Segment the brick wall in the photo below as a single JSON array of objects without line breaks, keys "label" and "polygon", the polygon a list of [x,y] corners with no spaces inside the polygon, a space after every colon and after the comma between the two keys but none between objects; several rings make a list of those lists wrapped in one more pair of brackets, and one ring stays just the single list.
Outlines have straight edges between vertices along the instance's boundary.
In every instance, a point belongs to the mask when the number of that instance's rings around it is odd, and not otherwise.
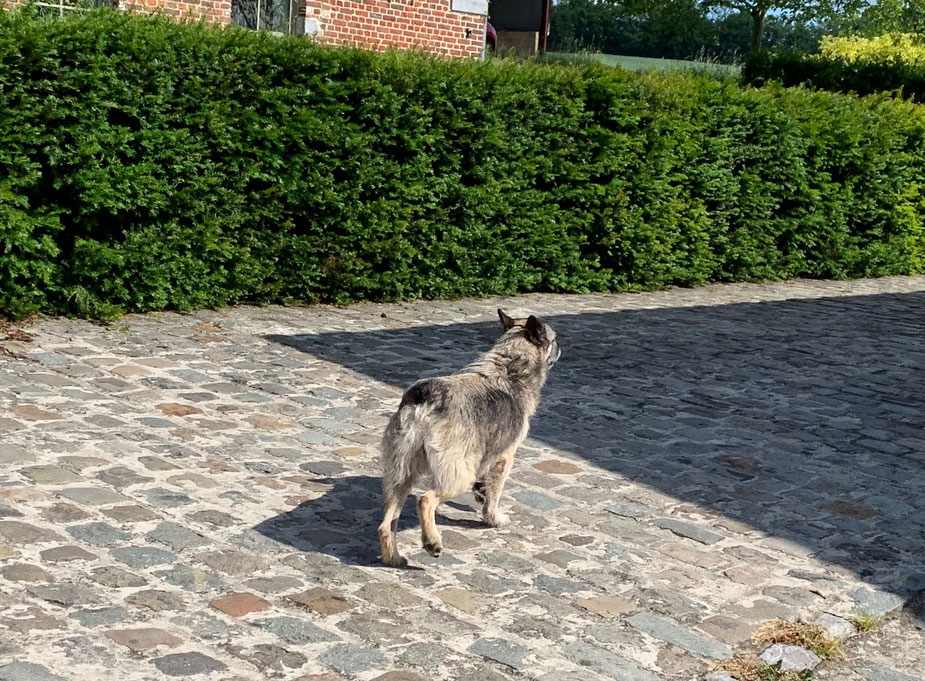
[{"label": "brick wall", "polygon": [[314,33],[320,41],[330,44],[348,44],[382,51],[392,46],[402,49],[421,49],[439,55],[458,57],[475,57],[481,55],[484,37],[485,15],[453,11],[451,4],[454,0],[305,0],[306,33]]}]

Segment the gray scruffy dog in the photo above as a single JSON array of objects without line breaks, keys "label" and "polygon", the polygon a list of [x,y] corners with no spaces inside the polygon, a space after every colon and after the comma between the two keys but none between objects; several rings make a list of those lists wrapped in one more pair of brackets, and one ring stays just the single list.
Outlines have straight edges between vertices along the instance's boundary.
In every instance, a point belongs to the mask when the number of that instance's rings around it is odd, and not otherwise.
[{"label": "gray scruffy dog", "polygon": [[554,331],[533,316],[515,320],[498,309],[504,333],[487,354],[454,375],[419,380],[405,392],[398,409],[387,425],[381,445],[383,472],[384,518],[378,529],[383,563],[395,567],[407,567],[407,560],[398,553],[396,536],[398,516],[414,484],[423,483],[429,491],[419,497],[417,507],[424,548],[433,556],[438,557],[442,550],[441,538],[435,523],[436,506],[472,487],[483,506],[483,520],[488,526],[500,527],[507,519],[498,509],[499,496],[511,469],[515,452],[526,436],[531,418],[538,406],[541,390],[549,370],[561,355]]}]

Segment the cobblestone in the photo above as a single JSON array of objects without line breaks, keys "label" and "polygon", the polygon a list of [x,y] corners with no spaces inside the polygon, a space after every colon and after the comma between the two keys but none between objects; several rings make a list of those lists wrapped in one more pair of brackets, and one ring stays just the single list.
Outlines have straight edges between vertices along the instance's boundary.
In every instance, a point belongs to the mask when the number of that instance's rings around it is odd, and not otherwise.
[{"label": "cobblestone", "polygon": [[[805,619],[845,632],[855,611],[882,616],[921,591],[925,513],[921,416],[925,408],[925,277],[868,281],[732,285],[624,295],[533,295],[501,300],[293,308],[265,307],[129,316],[110,326],[52,318],[28,326],[34,339],[17,350],[40,364],[0,356],[0,681],[98,678],[117,668],[123,681],[147,681],[186,676],[212,680],[504,681],[511,678],[649,681],[700,678],[768,618]],[[417,378],[459,368],[493,340],[498,308],[536,314],[557,328],[563,351],[501,501],[512,522],[500,530],[481,527],[471,494],[441,506],[437,514],[447,552],[436,561],[422,552],[412,501],[399,522],[399,541],[416,570],[394,571],[378,566],[379,478],[376,443],[405,386]],[[921,678],[921,646],[893,621],[894,641],[868,663],[856,654],[841,674],[849,681]]]}]

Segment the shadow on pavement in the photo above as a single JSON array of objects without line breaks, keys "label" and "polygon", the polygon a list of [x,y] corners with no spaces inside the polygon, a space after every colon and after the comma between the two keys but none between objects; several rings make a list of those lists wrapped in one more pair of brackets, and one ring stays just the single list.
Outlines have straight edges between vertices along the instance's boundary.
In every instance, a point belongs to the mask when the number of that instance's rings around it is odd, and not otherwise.
[{"label": "shadow on pavement", "polygon": [[[546,388],[530,436],[548,446],[574,453],[590,463],[712,512],[747,524],[771,536],[795,542],[826,561],[843,566],[870,582],[903,595],[925,587],[925,429],[925,293],[909,293],[745,304],[573,314],[543,318],[558,331],[564,353]],[[273,336],[272,340],[403,388],[418,377],[455,371],[487,347],[497,335],[495,323],[483,323],[302,336]],[[312,538],[294,547],[322,551],[324,533],[359,532],[374,537],[378,513],[378,480],[374,478],[336,479],[333,491],[356,517],[339,528],[335,518],[301,518],[297,508],[289,519]],[[417,522],[410,505],[403,516],[405,524]],[[374,555],[353,558],[373,563]]]}]

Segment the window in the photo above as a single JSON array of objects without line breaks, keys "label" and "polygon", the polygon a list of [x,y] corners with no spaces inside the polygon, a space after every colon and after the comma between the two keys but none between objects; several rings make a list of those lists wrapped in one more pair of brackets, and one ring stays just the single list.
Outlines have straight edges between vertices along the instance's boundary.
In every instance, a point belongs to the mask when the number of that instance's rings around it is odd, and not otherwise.
[{"label": "window", "polygon": [[102,7],[118,8],[119,0],[35,0],[33,3],[41,15],[63,16],[67,12]]},{"label": "window", "polygon": [[299,29],[301,24],[298,10],[300,6],[300,0],[232,0],[231,14],[232,22],[241,26],[254,30],[264,30],[275,33],[290,34],[302,33]]}]

